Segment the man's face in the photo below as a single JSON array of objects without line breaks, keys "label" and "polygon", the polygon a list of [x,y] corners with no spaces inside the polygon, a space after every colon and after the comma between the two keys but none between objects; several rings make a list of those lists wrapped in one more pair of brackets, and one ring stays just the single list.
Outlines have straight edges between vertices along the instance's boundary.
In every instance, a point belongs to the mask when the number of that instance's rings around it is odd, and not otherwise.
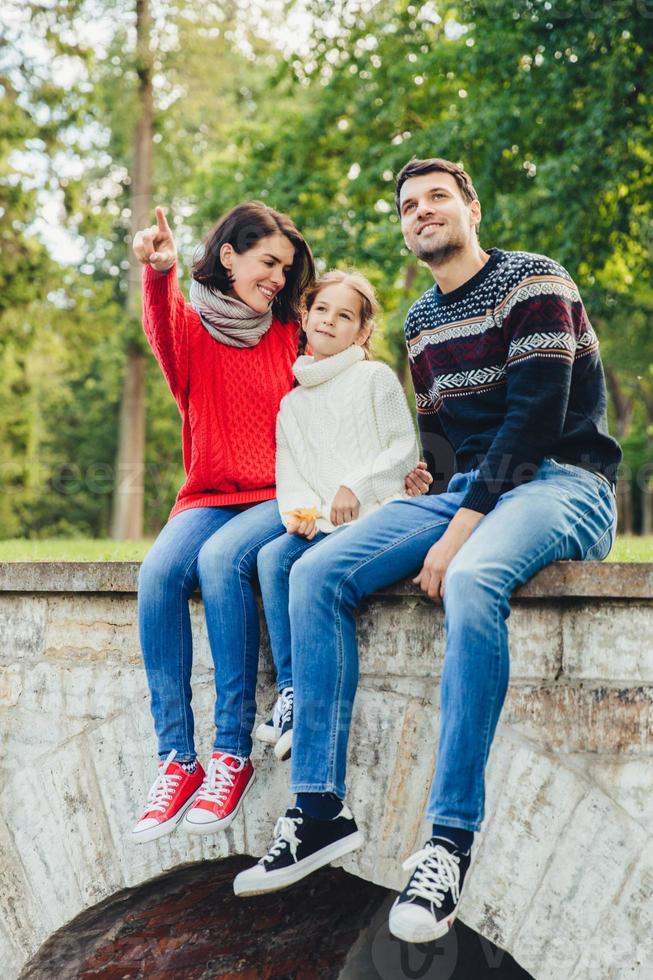
[{"label": "man's face", "polygon": [[400,215],[402,232],[407,246],[415,256],[432,266],[437,266],[465,250],[475,239],[475,227],[480,221],[480,203],[476,201],[466,204],[452,174],[440,172],[432,172],[407,179],[401,188],[400,201]]}]

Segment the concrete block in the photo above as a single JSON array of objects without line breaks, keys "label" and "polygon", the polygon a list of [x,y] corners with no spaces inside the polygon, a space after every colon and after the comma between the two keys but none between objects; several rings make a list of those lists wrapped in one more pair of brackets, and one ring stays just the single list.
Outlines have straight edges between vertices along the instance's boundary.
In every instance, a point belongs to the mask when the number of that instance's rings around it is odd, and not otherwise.
[{"label": "concrete block", "polygon": [[45,647],[45,637],[47,610],[47,601],[44,597],[0,594],[0,649],[4,657],[11,661],[31,659],[37,659],[43,656]]}]

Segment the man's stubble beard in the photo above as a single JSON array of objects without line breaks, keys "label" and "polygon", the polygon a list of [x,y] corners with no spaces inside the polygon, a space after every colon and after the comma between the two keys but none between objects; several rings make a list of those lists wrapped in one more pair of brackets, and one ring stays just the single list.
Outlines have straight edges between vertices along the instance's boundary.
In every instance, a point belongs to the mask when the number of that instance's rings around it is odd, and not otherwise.
[{"label": "man's stubble beard", "polygon": [[415,256],[420,260],[423,261],[431,267],[436,267],[448,261],[457,255],[464,251],[466,243],[460,238],[455,239],[450,239],[438,246],[430,248],[419,249],[419,243],[414,251]]}]

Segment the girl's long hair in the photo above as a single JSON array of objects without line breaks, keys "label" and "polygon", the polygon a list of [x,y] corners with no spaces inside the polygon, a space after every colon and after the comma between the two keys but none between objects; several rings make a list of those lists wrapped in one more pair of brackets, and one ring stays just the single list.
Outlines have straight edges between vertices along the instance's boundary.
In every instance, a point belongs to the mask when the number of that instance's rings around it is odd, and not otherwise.
[{"label": "girl's long hair", "polygon": [[283,287],[275,297],[272,304],[273,317],[285,323],[299,321],[301,313],[300,298],[314,281],[315,275],[314,261],[310,248],[289,217],[258,201],[250,201],[236,206],[220,219],[205,239],[202,250],[193,263],[191,273],[194,279],[211,288],[226,292],[232,288],[234,280],[220,260],[220,250],[223,244],[229,243],[238,254],[243,254],[264,238],[277,233],[283,234],[293,246],[294,258]]}]

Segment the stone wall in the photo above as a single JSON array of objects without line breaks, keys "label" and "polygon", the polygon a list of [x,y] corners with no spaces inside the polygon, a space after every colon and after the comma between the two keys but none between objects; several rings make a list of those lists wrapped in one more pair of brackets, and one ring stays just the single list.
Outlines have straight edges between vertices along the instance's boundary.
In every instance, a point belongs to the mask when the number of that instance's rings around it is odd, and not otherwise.
[{"label": "stone wall", "polygon": [[[653,960],[653,628],[653,566],[561,563],[547,568],[516,595],[510,623],[512,659],[511,687],[489,763],[487,816],[463,900],[461,918],[510,954],[538,980],[594,980],[650,977]],[[0,908],[0,961],[9,980],[53,932],[82,912],[125,888],[137,886],[178,865],[236,854],[260,854],[269,842],[273,821],[288,803],[287,770],[259,745],[255,750],[258,778],[244,813],[222,837],[203,840],[178,834],[137,848],[127,836],[153,777],[155,747],[136,632],[136,564],[42,564],[0,563]],[[376,884],[398,889],[404,881],[399,862],[421,843],[426,831],[422,817],[435,759],[438,713],[438,681],[443,655],[443,614],[410,586],[401,585],[372,597],[360,611],[361,676],[352,729],[348,799],[367,838],[366,846],[341,862],[344,869]],[[200,599],[191,601],[195,639],[194,702],[200,752],[205,759],[211,749],[212,673]],[[258,708],[266,715],[275,697],[268,651],[263,649]]]}]

